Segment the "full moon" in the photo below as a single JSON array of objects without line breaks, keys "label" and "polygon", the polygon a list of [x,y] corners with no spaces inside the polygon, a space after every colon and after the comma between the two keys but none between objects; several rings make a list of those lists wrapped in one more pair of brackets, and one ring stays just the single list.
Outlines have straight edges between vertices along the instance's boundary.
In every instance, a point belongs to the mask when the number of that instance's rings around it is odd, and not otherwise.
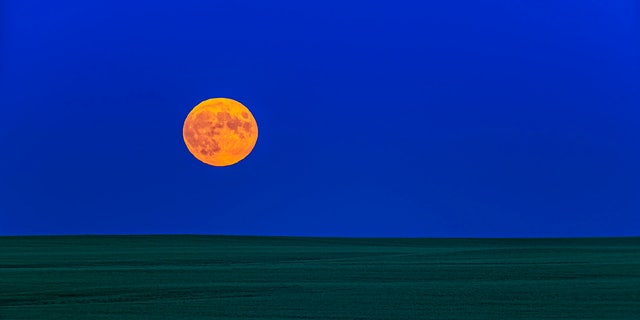
[{"label": "full moon", "polygon": [[183,138],[188,149],[193,156],[204,163],[214,166],[227,166],[237,163],[249,155],[257,142],[258,132],[257,122],[249,110],[241,103],[232,99],[224,98],[214,98],[203,101],[194,107],[185,119],[183,129]]}]

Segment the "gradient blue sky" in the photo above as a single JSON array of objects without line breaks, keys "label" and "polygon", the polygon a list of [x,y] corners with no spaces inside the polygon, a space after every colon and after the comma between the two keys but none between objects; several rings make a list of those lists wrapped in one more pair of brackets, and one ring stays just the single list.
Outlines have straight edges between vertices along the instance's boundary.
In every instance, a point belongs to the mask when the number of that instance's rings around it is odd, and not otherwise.
[{"label": "gradient blue sky", "polygon": [[[633,0],[339,1],[58,1],[2,0],[0,18],[0,235],[58,234],[188,233],[266,235],[471,237],[601,236],[640,235],[640,32],[638,2]],[[183,120],[193,106],[210,97],[230,97],[247,105],[259,122],[259,140],[252,154],[236,166],[216,168],[203,165],[188,153],[181,136]]]}]

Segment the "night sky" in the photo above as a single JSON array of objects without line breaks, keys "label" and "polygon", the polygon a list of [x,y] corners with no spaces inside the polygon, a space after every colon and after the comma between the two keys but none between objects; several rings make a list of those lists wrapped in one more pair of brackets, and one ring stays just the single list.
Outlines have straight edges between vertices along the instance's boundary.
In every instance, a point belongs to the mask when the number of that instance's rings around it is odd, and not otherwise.
[{"label": "night sky", "polygon": [[[640,8],[636,0],[558,0],[350,1],[64,1],[3,0],[0,5],[0,235],[71,234],[215,234],[398,237],[551,237],[640,235]],[[200,101],[215,97],[230,97],[247,105],[259,123],[259,139],[253,152],[236,166],[209,167],[193,157],[183,143],[182,126],[187,113]]]}]

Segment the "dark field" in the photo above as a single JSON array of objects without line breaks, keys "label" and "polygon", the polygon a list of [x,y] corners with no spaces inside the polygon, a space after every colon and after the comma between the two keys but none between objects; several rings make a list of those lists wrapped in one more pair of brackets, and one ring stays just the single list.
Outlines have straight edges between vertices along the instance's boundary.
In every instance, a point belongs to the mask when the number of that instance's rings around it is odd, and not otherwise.
[{"label": "dark field", "polygon": [[78,236],[74,237],[0,237],[0,319],[355,319],[640,319],[640,238],[570,239],[363,239],[195,236]]}]

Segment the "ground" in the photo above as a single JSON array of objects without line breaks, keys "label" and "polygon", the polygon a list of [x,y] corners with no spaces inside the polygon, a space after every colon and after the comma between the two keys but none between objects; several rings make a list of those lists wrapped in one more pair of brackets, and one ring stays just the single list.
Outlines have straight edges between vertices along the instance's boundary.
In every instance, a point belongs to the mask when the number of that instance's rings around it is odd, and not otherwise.
[{"label": "ground", "polygon": [[71,237],[0,237],[0,319],[389,319],[637,319],[640,312],[640,238],[559,239],[364,239],[265,237],[183,236],[75,236]]}]

